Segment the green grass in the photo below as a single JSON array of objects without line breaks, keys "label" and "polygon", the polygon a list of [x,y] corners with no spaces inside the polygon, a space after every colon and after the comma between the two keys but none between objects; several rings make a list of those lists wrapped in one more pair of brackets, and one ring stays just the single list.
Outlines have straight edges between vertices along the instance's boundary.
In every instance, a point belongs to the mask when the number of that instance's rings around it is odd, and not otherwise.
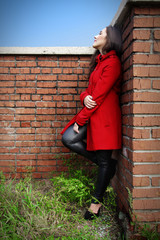
[{"label": "green grass", "polygon": [[57,239],[66,240],[77,239],[94,240],[102,238],[107,240],[112,239],[118,239],[120,235],[119,233],[120,229],[115,220],[115,195],[111,187],[108,188],[106,194],[108,201],[108,205],[105,203],[101,217],[93,221],[88,221],[84,220],[83,216],[86,209],[90,203],[92,191],[94,190],[94,182],[92,177],[86,174],[86,173],[83,169],[73,170],[75,164],[70,170],[68,175],[61,175],[48,180],[36,181],[30,178],[29,177],[19,181],[13,180],[5,180],[3,174],[1,174],[0,191],[0,239],[7,240],[28,240],[32,239],[39,240],[52,240]]}]

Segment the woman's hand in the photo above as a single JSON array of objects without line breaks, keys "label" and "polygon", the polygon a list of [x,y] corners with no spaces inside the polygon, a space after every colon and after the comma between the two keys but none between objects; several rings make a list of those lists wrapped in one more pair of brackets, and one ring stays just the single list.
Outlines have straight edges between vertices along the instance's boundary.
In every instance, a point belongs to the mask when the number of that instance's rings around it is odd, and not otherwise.
[{"label": "woman's hand", "polygon": [[91,99],[93,99],[91,95],[87,95],[84,99],[84,104],[88,109],[92,109],[97,105],[95,101],[93,100]]},{"label": "woman's hand", "polygon": [[73,130],[77,133],[79,133],[79,127],[77,123],[74,123]]}]

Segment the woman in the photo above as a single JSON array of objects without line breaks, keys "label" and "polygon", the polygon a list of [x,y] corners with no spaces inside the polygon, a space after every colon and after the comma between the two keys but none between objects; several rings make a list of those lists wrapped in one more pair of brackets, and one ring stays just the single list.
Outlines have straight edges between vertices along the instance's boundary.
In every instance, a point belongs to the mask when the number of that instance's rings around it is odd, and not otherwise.
[{"label": "woman", "polygon": [[[96,51],[92,58],[90,67],[89,80],[89,86],[85,91],[81,93],[80,98],[83,107],[79,113],[69,122],[62,132],[62,143],[71,150],[89,159],[98,165],[98,174],[94,197],[93,198],[89,210],[86,211],[84,218],[91,220],[96,216],[99,216],[101,204],[103,200],[104,193],[111,179],[114,175],[116,170],[116,160],[111,159],[112,149],[121,149],[121,113],[119,103],[119,98],[121,75],[121,64],[118,56],[120,55],[121,49],[121,37],[119,32],[114,26],[108,26],[101,31],[95,38],[93,45]],[[87,144],[83,141],[87,136]]]}]

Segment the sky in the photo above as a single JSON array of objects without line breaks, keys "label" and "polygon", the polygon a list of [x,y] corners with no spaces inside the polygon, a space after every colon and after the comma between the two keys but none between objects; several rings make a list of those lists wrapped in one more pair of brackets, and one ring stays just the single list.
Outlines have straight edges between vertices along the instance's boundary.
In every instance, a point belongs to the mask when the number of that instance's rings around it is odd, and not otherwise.
[{"label": "sky", "polygon": [[65,47],[84,46],[88,47],[92,46],[94,40],[94,36],[98,34],[100,30],[109,25],[114,17],[122,0],[0,0],[0,47],[58,47],[62,46]]}]

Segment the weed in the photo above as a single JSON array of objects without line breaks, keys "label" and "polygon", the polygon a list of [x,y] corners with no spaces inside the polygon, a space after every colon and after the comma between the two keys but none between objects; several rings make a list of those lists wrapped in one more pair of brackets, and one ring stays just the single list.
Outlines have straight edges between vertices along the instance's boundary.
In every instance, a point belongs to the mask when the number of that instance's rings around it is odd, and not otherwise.
[{"label": "weed", "polygon": [[[94,171],[90,171],[83,169],[81,165],[77,165],[73,172],[73,166],[69,166],[69,174],[63,174],[50,180],[36,181],[30,178],[30,176],[17,182],[16,180],[6,180],[2,173],[0,175],[0,239],[5,240],[52,240],[56,239],[83,240],[94,240],[102,238],[105,240],[117,239],[119,228],[114,218],[115,212],[113,209],[115,202],[113,188],[108,188],[106,194],[109,200],[108,205],[103,207],[103,212],[101,217],[91,222],[89,221],[85,221],[83,217],[84,213],[84,208],[91,197],[91,193],[94,189],[94,180],[91,176]],[[74,162],[75,157],[74,155],[73,160]],[[111,208],[109,204],[113,205]],[[74,167],[77,163],[76,161]]]}]

